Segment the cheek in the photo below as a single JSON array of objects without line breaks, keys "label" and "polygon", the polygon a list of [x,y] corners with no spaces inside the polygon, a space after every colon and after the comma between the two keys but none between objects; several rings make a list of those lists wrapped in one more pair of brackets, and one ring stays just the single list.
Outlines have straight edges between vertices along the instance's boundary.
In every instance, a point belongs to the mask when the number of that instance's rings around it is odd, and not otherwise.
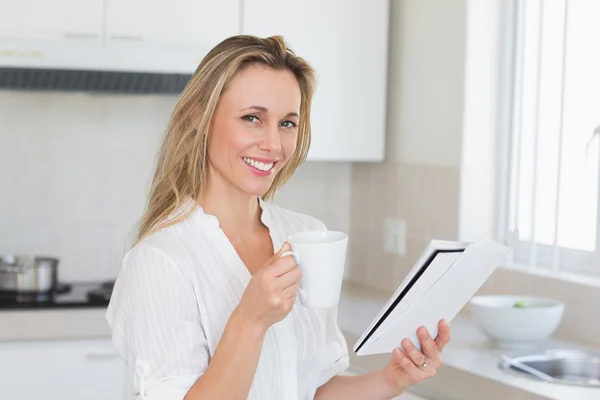
[{"label": "cheek", "polygon": [[281,144],[282,152],[287,162],[287,160],[291,157],[295,150],[298,137],[298,133],[292,134],[285,134],[281,136]]},{"label": "cheek", "polygon": [[226,138],[225,145],[227,148],[227,152],[233,156],[235,156],[253,145],[252,136],[247,134],[244,130],[239,128],[237,129],[233,128],[229,133]]},{"label": "cheek", "polygon": [[216,154],[226,155],[229,157],[237,157],[237,155],[250,147],[254,144],[252,135],[245,131],[243,127],[231,125],[219,130],[220,131],[215,130],[212,145],[208,148]]}]

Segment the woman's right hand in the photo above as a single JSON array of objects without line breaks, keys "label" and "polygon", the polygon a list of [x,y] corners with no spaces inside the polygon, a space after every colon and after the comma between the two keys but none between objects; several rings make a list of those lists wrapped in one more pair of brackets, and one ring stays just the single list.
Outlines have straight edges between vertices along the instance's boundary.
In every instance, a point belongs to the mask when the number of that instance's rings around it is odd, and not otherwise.
[{"label": "woman's right hand", "polygon": [[291,255],[280,257],[283,252],[290,250],[290,246],[286,241],[280,250],[259,269],[255,272],[243,294],[237,309],[247,322],[258,324],[262,329],[266,329],[285,318],[295,303],[301,272]]}]

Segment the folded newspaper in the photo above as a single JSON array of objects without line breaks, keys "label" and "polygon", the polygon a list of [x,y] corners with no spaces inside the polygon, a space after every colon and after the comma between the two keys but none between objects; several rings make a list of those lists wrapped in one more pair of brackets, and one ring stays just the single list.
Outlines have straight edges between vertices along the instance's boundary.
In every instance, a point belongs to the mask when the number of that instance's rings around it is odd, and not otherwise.
[{"label": "folded newspaper", "polygon": [[472,243],[432,240],[408,275],[356,343],[353,349],[357,355],[391,353],[395,347],[399,347],[406,336],[420,349],[420,345],[416,332],[420,326],[425,326],[433,338],[438,334],[438,324],[441,319],[451,321],[504,260],[516,245],[519,239],[518,228],[508,234],[502,243],[487,239]]}]

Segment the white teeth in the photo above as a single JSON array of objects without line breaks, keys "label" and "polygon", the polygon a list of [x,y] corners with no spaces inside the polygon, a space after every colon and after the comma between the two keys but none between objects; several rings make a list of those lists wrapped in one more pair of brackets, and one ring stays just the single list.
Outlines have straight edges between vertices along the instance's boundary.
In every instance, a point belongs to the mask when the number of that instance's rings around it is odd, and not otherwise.
[{"label": "white teeth", "polygon": [[268,163],[266,164],[247,157],[242,157],[243,160],[248,164],[260,170],[264,171],[268,171],[273,167],[274,163]]}]

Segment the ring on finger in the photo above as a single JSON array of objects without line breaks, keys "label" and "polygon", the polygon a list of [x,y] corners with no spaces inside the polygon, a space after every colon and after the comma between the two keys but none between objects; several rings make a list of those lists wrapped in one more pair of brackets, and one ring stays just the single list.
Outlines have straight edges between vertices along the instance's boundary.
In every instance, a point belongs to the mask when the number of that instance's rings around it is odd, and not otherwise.
[{"label": "ring on finger", "polygon": [[424,360],[422,364],[417,364],[415,363],[416,366],[422,369],[426,368],[428,364],[427,365],[428,360],[427,356],[424,354],[423,353]]}]

